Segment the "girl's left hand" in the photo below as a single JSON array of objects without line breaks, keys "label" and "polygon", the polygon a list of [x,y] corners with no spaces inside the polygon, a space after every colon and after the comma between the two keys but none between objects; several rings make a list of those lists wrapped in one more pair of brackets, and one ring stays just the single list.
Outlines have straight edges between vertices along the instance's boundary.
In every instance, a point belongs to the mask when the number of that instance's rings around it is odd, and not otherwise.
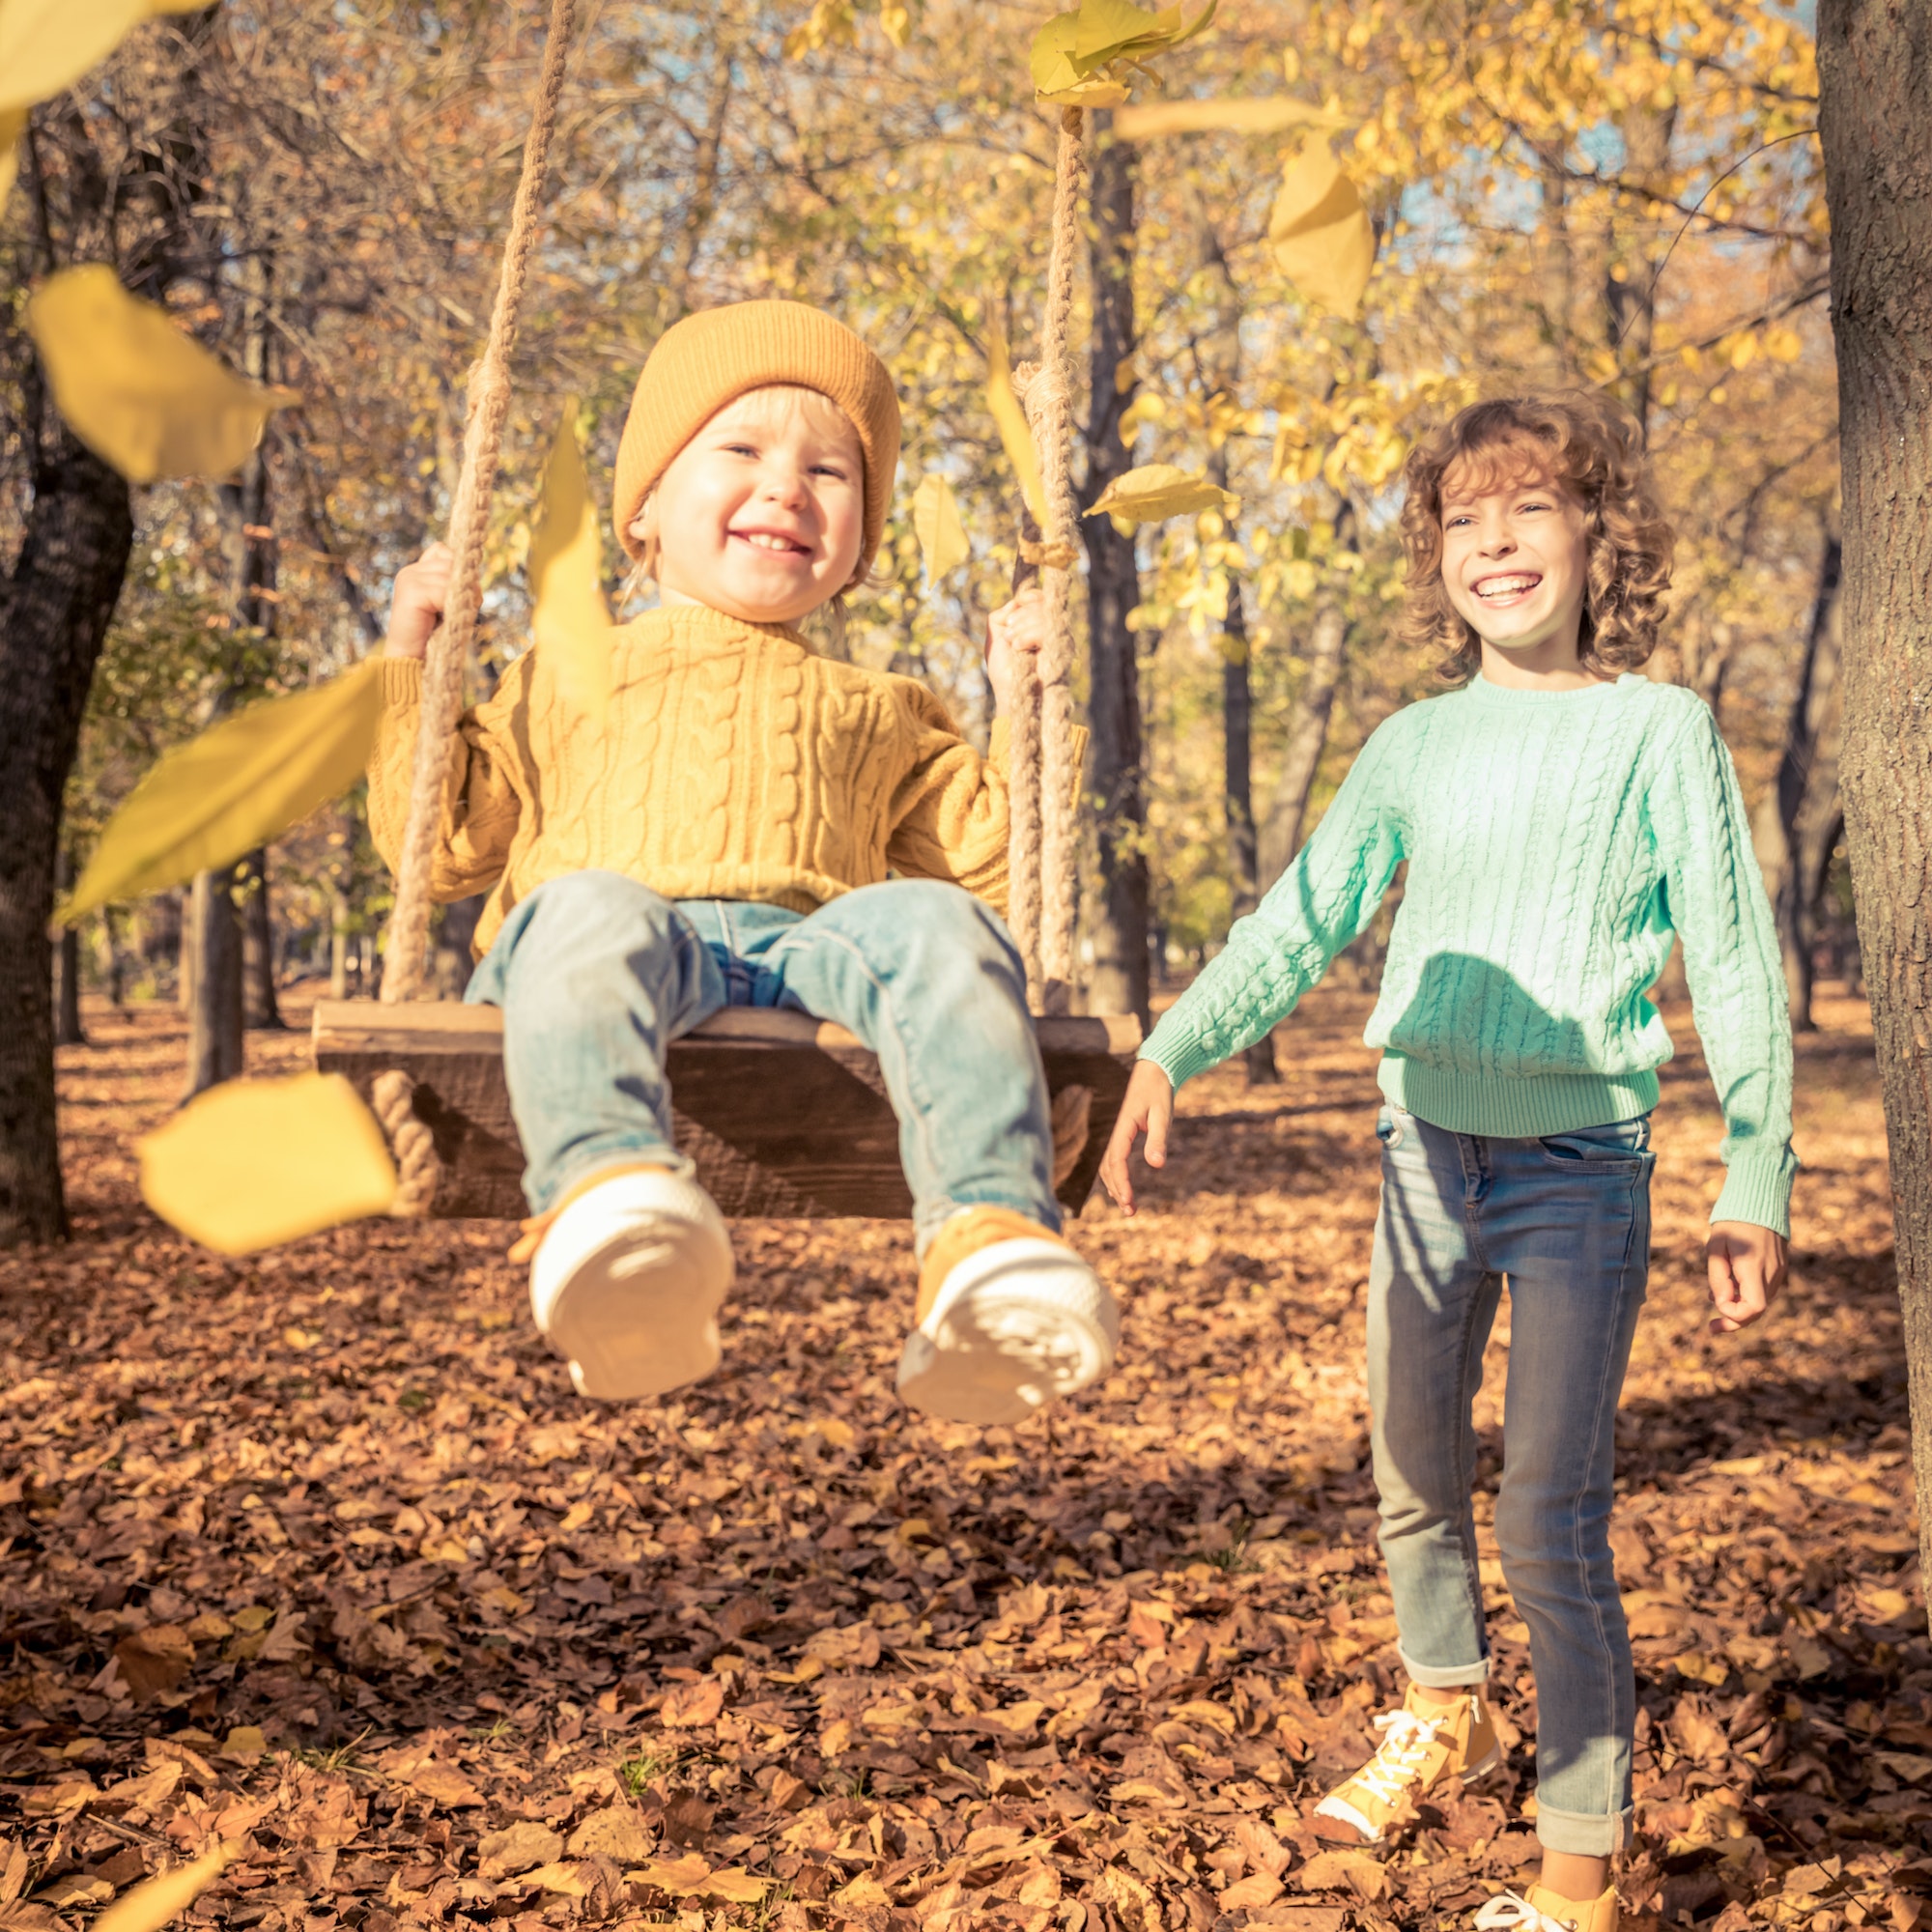
[{"label": "girl's left hand", "polygon": [[1731,1333],[1749,1325],[1765,1313],[1783,1282],[1786,1273],[1787,1240],[1773,1231],[1753,1224],[1732,1222],[1714,1224],[1707,1244],[1710,1290],[1717,1316],[1709,1325],[1713,1333]]},{"label": "girl's left hand", "polygon": [[1036,656],[1045,641],[1047,627],[1046,610],[1037,579],[1006,604],[992,612],[989,619],[986,657],[988,677],[993,690],[995,712],[999,717],[1009,713],[1015,693],[1021,655]]}]

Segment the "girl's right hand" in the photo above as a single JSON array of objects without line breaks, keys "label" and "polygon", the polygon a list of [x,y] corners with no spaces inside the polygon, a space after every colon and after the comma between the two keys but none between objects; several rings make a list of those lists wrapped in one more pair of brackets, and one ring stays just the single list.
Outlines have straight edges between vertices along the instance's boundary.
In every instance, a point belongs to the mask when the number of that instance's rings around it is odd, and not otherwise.
[{"label": "girl's right hand", "polygon": [[444,543],[432,543],[418,559],[397,573],[385,645],[387,656],[420,661],[425,657],[427,644],[443,618],[453,568],[453,554]]},{"label": "girl's right hand", "polygon": [[1128,1162],[1137,1136],[1146,1131],[1144,1157],[1150,1167],[1158,1169],[1166,1164],[1168,1133],[1172,1122],[1174,1090],[1166,1072],[1153,1060],[1137,1061],[1098,1175],[1115,1203],[1130,1217],[1137,1209]]}]

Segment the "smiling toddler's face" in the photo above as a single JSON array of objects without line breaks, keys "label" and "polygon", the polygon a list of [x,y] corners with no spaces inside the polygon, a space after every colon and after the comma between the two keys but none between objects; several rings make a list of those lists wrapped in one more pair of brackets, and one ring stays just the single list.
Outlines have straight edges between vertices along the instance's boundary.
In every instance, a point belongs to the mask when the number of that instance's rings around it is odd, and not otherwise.
[{"label": "smiling toddler's face", "polygon": [[714,414],[670,462],[635,527],[659,539],[658,583],[665,605],[701,604],[753,623],[792,623],[826,603],[852,581],[864,534],[864,457],[857,434],[840,409],[816,392],[790,386],[770,386],[747,392]]}]

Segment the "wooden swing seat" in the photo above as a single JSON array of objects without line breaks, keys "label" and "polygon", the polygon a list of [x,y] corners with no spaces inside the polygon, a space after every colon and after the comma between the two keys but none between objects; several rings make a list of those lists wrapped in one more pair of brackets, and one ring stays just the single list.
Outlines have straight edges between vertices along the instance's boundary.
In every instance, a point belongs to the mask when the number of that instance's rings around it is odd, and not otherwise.
[{"label": "wooden swing seat", "polygon": [[[728,1008],[671,1044],[667,1055],[677,1141],[724,1213],[735,1216],[907,1218],[912,1205],[898,1157],[898,1127],[875,1058],[847,1030],[798,1012]],[[415,1082],[414,1111],[433,1133],[440,1169],[429,1217],[520,1219],[528,1212],[521,1187],[524,1161],[502,1072],[500,1009],[485,1005],[324,1001],[314,1009],[314,1065],[346,1075],[367,1099],[376,1075],[394,1067]],[[1134,1018],[1037,1018],[1035,1024],[1051,1093],[1082,1086],[1090,1096],[1086,1141],[1056,1190],[1063,1207],[1076,1215],[1086,1203],[1122,1099],[1142,1033]]]}]

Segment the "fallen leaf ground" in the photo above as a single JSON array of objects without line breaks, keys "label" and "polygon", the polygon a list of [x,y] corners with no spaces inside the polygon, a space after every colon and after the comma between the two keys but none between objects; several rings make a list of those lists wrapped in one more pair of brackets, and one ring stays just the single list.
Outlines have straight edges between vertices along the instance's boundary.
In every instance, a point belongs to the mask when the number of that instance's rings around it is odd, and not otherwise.
[{"label": "fallen leaf ground", "polygon": [[[1408,1928],[1453,1924],[1529,1861],[1534,1711],[1523,1641],[1484,1530],[1509,1771],[1501,1796],[1442,1795],[1383,1861],[1324,1847],[1306,1827],[1323,1783],[1358,1760],[1395,1682],[1389,1600],[1372,1536],[1360,1329],[1374,1202],[1373,1084],[1359,995],[1327,989],[1279,1034],[1284,1085],[1251,1093],[1227,1069],[1187,1090],[1180,1151],[1133,1226],[1096,1204],[1077,1231],[1126,1301],[1125,1365],[1102,1390],[1012,1433],[938,1427],[900,1408],[890,1386],[911,1297],[908,1236],[893,1225],[744,1224],[724,1371],[663,1408],[585,1406],[535,1336],[498,1227],[364,1224],[240,1264],[191,1249],[150,1218],[136,1198],[128,1137],[163,1117],[181,1074],[184,1036],[172,1010],[91,1011],[92,1044],[62,1054],[77,1238],[66,1249],[0,1259],[0,1926],[58,1932],[141,1876],[225,1838],[241,1855],[190,1912],[197,1925],[387,1932],[398,1922],[1049,1928]],[[1719,1130],[1695,1054],[1666,1069],[1652,1296],[1624,1406],[1616,1553],[1639,1639],[1639,1845],[1621,1869],[1627,1922],[1911,1931],[1932,1918],[1932,1664],[1917,1566],[1882,1127],[1863,1008],[1839,996],[1800,1048],[1798,1244],[1792,1289],[1773,1321],[1739,1340],[1705,1334],[1699,1244]],[[1506,1308],[1482,1402],[1484,1521],[1497,1466]],[[299,1065],[298,1035],[253,1040],[258,1070]]]}]

